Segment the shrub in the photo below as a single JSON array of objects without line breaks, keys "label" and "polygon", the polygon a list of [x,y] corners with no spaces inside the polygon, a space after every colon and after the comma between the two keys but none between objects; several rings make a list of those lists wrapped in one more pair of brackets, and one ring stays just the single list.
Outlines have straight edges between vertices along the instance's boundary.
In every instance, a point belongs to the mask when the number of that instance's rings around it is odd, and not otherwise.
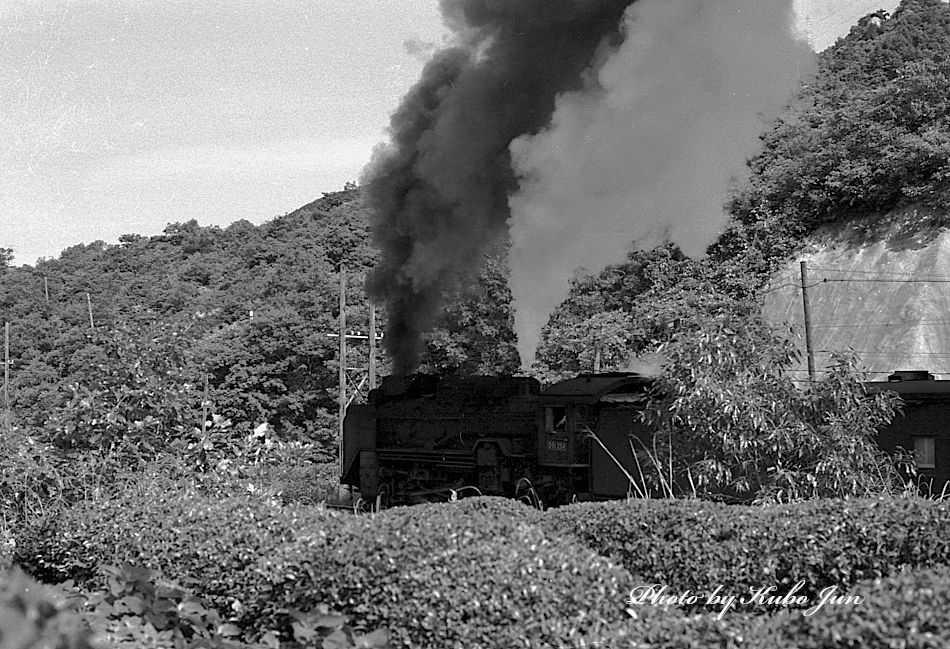
[{"label": "shrub", "polygon": [[[97,633],[115,647],[205,647],[209,649],[266,649],[277,644],[278,640],[273,634],[265,635],[261,643],[246,646],[238,641],[241,631],[237,626],[223,621],[219,612],[185,589],[160,579],[156,572],[126,564],[122,566],[102,566],[101,570],[107,578],[107,589],[95,592],[78,591],[79,598],[84,599],[83,618]],[[331,646],[335,649],[343,649],[383,647],[387,637],[384,631],[364,636],[356,634],[346,625],[346,618],[319,611],[310,616],[298,616],[293,628],[293,643],[285,645],[286,649],[294,649],[306,646]]]},{"label": "shrub", "polygon": [[240,609],[245,600],[256,598],[259,577],[258,563],[301,532],[333,525],[339,515],[322,509],[298,506],[283,507],[250,495],[211,497],[172,484],[157,482],[140,492],[132,491],[95,502],[85,502],[67,510],[57,517],[44,519],[19,530],[15,560],[36,577],[48,582],[56,582],[72,579],[81,584],[94,585],[100,582],[95,569],[99,563],[127,563],[156,570],[164,577],[178,581],[209,600],[212,605],[222,610]]},{"label": "shrub", "polygon": [[169,583],[162,583],[155,572],[126,564],[122,566],[101,566],[102,573],[107,579],[107,589],[98,592],[76,591],[83,600],[83,618],[99,636],[107,638],[111,646],[144,647],[154,646],[183,647],[195,641],[210,647],[222,647],[228,638],[238,635],[238,628],[223,623],[219,613],[186,590]]},{"label": "shrub", "polygon": [[909,570],[890,577],[861,581],[848,588],[835,588],[833,597],[860,597],[861,601],[849,600],[830,600],[814,610],[822,598],[814,597],[802,608],[785,608],[767,613],[761,609],[756,613],[749,609],[727,614],[721,618],[714,612],[688,614],[678,608],[645,606],[637,610],[637,615],[611,631],[588,640],[590,646],[617,649],[793,649],[857,649],[865,647],[884,649],[935,649],[950,646],[950,568]]},{"label": "shrub", "polygon": [[337,499],[340,488],[339,473],[339,465],[335,463],[299,463],[295,465],[279,467],[270,473],[269,480],[272,489],[276,491],[283,503],[317,504]]},{"label": "shrub", "polygon": [[34,581],[21,572],[16,570],[0,572],[0,649],[37,649],[51,647],[59,649],[93,649],[92,635],[89,629],[81,624],[79,618],[70,603],[61,594]]},{"label": "shrub", "polygon": [[877,446],[874,432],[891,422],[899,399],[889,391],[869,394],[855,356],[834,356],[826,377],[801,390],[788,375],[798,356],[793,344],[759,315],[741,317],[731,314],[706,320],[701,330],[684,332],[660,348],[667,361],[654,386],[654,395],[644,414],[649,427],[659,431],[660,457],[670,457],[671,471],[680,487],[715,499],[737,502],[788,502],[807,498],[862,497],[899,492],[903,485],[900,469],[909,467],[905,457],[892,458]]},{"label": "shrub", "polygon": [[614,559],[644,582],[668,585],[673,591],[711,592],[718,585],[731,592],[745,594],[752,588],[774,585],[781,594],[801,580],[805,582],[802,594],[813,597],[826,586],[848,587],[858,581],[892,574],[902,567],[950,564],[950,504],[910,498],[881,500],[820,500],[766,507],[732,506],[710,502],[645,500],[578,504],[553,510],[545,516],[544,525],[555,532],[572,535],[592,550]]},{"label": "shrub", "polygon": [[774,637],[768,627],[769,615],[729,614],[720,619],[715,613],[687,614],[678,608],[668,609],[645,609],[636,617],[613,629],[608,633],[588,640],[586,645],[600,649],[746,649],[780,649],[778,645],[766,644]]},{"label": "shrub", "polygon": [[389,627],[395,647],[535,647],[540,642],[559,642],[602,631],[624,618],[623,603],[632,581],[630,574],[576,543],[548,534],[532,522],[544,515],[514,501],[492,498],[474,498],[457,502],[391,509],[371,518],[354,518],[335,535],[323,534],[299,539],[271,562],[271,593],[261,600],[262,609],[254,614],[258,619],[276,619],[285,611],[308,608],[310,602],[321,601],[373,627]]},{"label": "shrub", "polygon": [[812,615],[806,616],[798,611],[784,611],[772,617],[769,624],[774,633],[773,644],[760,644],[761,648],[772,647],[793,647],[801,649],[850,648],[873,647],[883,649],[935,649],[950,646],[950,570],[942,566],[935,569],[922,569],[907,571],[898,575],[859,584],[849,592],[836,591],[836,595],[858,595],[863,598],[859,604],[825,604]]}]

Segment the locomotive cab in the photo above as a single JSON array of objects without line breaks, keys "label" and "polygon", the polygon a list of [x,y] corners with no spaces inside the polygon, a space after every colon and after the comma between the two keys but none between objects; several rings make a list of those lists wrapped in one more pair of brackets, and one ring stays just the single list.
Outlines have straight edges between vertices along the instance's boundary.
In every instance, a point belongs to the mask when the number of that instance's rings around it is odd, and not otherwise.
[{"label": "locomotive cab", "polygon": [[567,498],[595,499],[624,497],[631,486],[618,463],[628,468],[633,465],[633,450],[640,441],[649,441],[652,437],[639,421],[639,414],[647,400],[647,393],[652,383],[649,377],[631,373],[583,374],[554,385],[541,392],[537,449],[538,463],[549,477],[546,492],[556,491],[560,500]]}]

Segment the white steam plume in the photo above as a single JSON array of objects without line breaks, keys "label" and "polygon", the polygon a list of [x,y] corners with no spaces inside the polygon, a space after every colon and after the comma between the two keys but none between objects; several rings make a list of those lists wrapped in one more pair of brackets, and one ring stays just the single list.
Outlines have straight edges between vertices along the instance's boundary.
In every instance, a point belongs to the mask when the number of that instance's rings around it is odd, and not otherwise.
[{"label": "white steam plume", "polygon": [[815,56],[793,28],[792,0],[640,0],[626,10],[624,43],[591,75],[584,89],[559,96],[549,127],[538,133],[520,137],[511,143],[512,163],[521,185],[510,201],[512,291],[516,309],[516,328],[523,365],[530,366],[541,329],[551,312],[566,295],[569,279],[579,265],[595,272],[610,262],[621,260],[633,241],[645,249],[671,238],[689,255],[701,255],[725,222],[724,205],[730,184],[746,175],[745,161],[755,153],[762,133],[812,71]]}]

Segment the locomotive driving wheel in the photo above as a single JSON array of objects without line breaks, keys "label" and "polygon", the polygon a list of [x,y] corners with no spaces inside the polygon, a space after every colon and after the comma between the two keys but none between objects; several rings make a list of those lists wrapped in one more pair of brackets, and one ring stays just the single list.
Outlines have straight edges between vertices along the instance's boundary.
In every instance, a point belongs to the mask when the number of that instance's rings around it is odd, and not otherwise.
[{"label": "locomotive driving wheel", "polygon": [[393,490],[392,483],[387,482],[380,485],[377,494],[374,506],[374,511],[381,511],[390,507],[392,500]]},{"label": "locomotive driving wheel", "polygon": [[531,482],[526,477],[522,477],[517,482],[514,495],[515,499],[524,502],[537,509],[544,510],[543,502]]}]

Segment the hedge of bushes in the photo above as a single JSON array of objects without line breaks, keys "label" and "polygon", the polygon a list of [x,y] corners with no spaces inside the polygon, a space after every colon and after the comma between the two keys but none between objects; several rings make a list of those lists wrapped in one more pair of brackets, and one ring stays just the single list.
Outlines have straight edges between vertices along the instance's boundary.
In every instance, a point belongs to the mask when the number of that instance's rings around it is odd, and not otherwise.
[{"label": "hedge of bushes", "polygon": [[943,649],[950,646],[950,570],[942,566],[937,568],[912,570],[893,576],[859,584],[851,590],[863,598],[862,602],[851,605],[824,605],[814,615],[805,616],[796,611],[784,611],[772,617],[769,624],[775,635],[770,637],[776,644],[762,645],[762,649],[768,646],[791,647],[802,649],[823,649],[827,647],[854,649],[869,647],[885,649]]},{"label": "hedge of bushes", "polygon": [[156,570],[164,577],[191,588],[221,610],[240,610],[246,601],[255,599],[260,582],[261,562],[274,553],[276,548],[303,533],[319,534],[346,523],[347,515],[314,507],[278,505],[250,495],[216,498],[168,485],[143,493],[130,492],[94,502],[84,502],[52,517],[21,528],[18,534],[15,561],[35,577],[47,583],[56,583],[70,579],[81,585],[92,587],[101,585],[97,567],[102,563],[117,565],[126,562],[137,566]]},{"label": "hedge of bushes", "polygon": [[388,627],[394,647],[540,647],[545,641],[553,646],[605,632],[625,618],[624,606],[632,576],[580,544],[548,534],[532,521],[540,521],[543,514],[512,501],[494,498],[476,498],[453,503],[390,509],[372,518],[354,518],[338,538],[304,538],[284,547],[274,563],[271,596],[260,600],[270,608],[256,612],[259,619],[269,619],[277,610],[302,608],[318,598],[372,627]]},{"label": "hedge of bushes", "polygon": [[819,500],[769,507],[738,506],[699,501],[642,500],[579,504],[549,511],[544,524],[553,532],[572,535],[592,550],[617,561],[641,581],[668,585],[672,591],[710,592],[721,584],[726,592],[745,594],[752,588],[773,586],[782,594],[799,581],[805,581],[801,594],[811,597],[830,584],[846,588],[860,580],[890,575],[902,567],[950,564],[950,503],[910,498],[879,500]]},{"label": "hedge of bushes", "polygon": [[[371,517],[357,517],[312,507],[282,506],[251,496],[212,498],[191,491],[162,488],[77,505],[56,518],[18,530],[16,561],[46,581],[73,579],[92,588],[101,583],[94,572],[98,564],[133,563],[181,584],[238,625],[247,641],[269,637],[300,638],[330,610],[348,615],[358,633],[387,627],[394,647],[553,647],[599,642],[608,646],[667,647],[738,647],[797,646],[799,636],[809,639],[805,647],[897,646],[904,627],[917,629],[913,647],[950,646],[946,635],[950,581],[947,569],[897,574],[904,567],[950,564],[950,506],[914,499],[809,502],[775,507],[737,507],[697,501],[642,501],[578,504],[543,513],[511,500],[478,497],[453,503],[392,509]],[[771,584],[781,595],[800,579],[806,584],[800,593],[813,599],[826,586],[836,585],[847,594],[868,588],[868,602],[858,607],[827,607],[811,618],[793,610],[766,616],[763,610],[738,610],[719,619],[709,609],[642,606],[631,620],[625,601],[632,586],[659,582],[676,591],[708,592],[718,586],[738,596]]]},{"label": "hedge of bushes", "polygon": [[[635,618],[588,644],[616,649],[800,649],[942,649],[950,646],[950,570],[946,567],[910,569],[890,577],[859,582],[846,591],[839,589],[836,594],[861,597],[861,602],[827,603],[808,615],[801,609],[786,608],[772,614],[753,615],[746,612],[718,617],[715,613],[687,614],[677,610],[645,609]],[[810,606],[818,603],[819,599],[811,599]]]},{"label": "hedge of bushes", "polygon": [[496,498],[470,498],[455,503],[392,509],[374,517],[357,517],[312,507],[281,506],[250,497],[210,498],[191,491],[156,489],[146,495],[131,493],[71,508],[63,514],[20,531],[16,561],[46,582],[70,579],[89,586],[99,586],[96,568],[100,563],[128,563],[150,569],[189,588],[218,610],[227,611],[252,640],[273,628],[289,639],[300,612],[321,606],[346,614],[364,632],[388,626],[396,646],[529,646],[536,640],[554,641],[604,631],[624,618],[623,602],[632,579],[630,574],[575,542],[553,537],[538,527],[545,515],[518,502]]}]

